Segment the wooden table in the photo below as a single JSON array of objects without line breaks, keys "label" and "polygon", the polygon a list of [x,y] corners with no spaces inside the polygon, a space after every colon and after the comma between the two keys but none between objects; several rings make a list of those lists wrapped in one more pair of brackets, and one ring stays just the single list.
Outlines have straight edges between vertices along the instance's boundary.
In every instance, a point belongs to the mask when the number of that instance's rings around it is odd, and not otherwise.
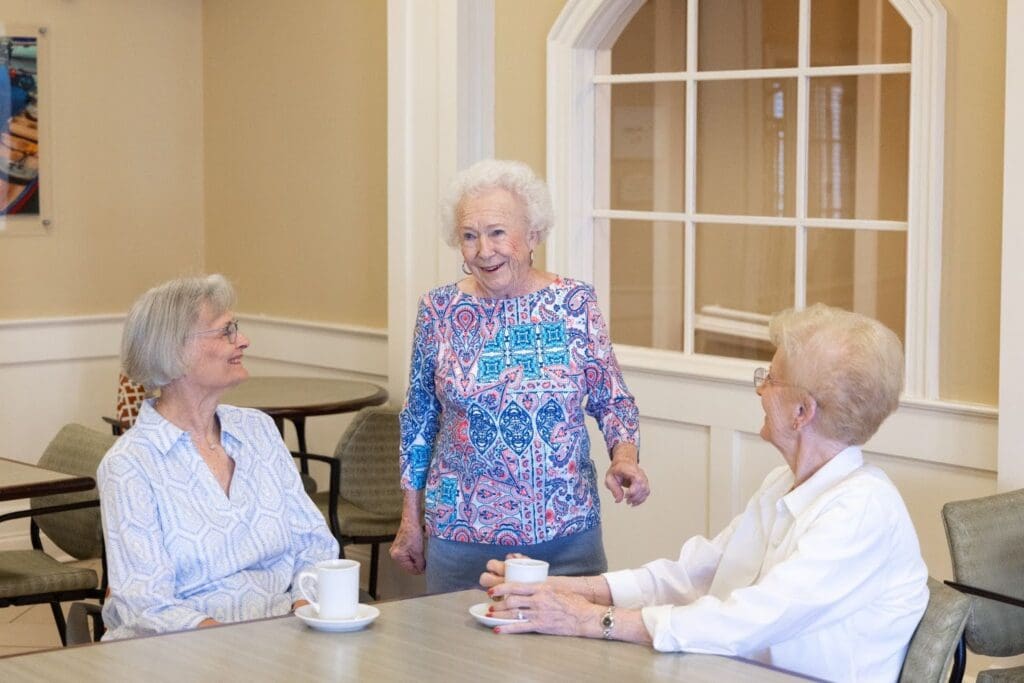
[{"label": "wooden table", "polygon": [[384,404],[389,396],[384,389],[372,383],[340,379],[293,377],[252,377],[222,395],[221,403],[259,409],[272,417],[279,429],[283,431],[283,419],[294,422],[299,450],[306,452],[305,419],[309,416],[326,415],[357,411],[365,407]]},{"label": "wooden table", "polygon": [[95,481],[89,477],[71,475],[46,469],[18,461],[0,458],[0,501],[14,500],[40,496],[67,493],[87,490],[95,487]]},{"label": "wooden table", "polygon": [[294,616],[146,638],[68,648],[0,659],[0,681],[53,681],[69,677],[77,681],[157,680],[162,681],[284,681],[288,680],[469,682],[500,681],[665,681],[760,682],[807,680],[798,676],[739,659],[706,655],[656,653],[650,647],[618,642],[536,635],[500,636],[477,624],[467,611],[470,606],[487,598],[482,591],[474,590],[378,604],[381,616],[365,630],[351,633],[325,633],[311,630]]}]

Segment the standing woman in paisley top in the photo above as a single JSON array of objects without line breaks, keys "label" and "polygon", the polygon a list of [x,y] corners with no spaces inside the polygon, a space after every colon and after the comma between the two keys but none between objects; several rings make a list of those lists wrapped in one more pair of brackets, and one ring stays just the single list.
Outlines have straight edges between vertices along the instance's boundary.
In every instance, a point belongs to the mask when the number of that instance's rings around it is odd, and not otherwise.
[{"label": "standing woman in paisley top", "polygon": [[638,411],[617,364],[592,286],[533,268],[533,251],[545,238],[553,221],[548,187],[523,163],[485,159],[456,176],[441,210],[447,242],[462,249],[464,280],[429,291],[420,301],[414,338],[408,394],[401,418],[400,470],[405,499],[402,523],[390,553],[410,573],[426,573],[428,592],[439,592],[474,587],[495,553],[523,553],[549,562],[551,574],[582,575],[605,571],[607,565],[601,535],[599,493],[583,412],[596,418],[612,461],[603,480],[617,502],[640,505],[650,493],[647,477],[638,464]]}]

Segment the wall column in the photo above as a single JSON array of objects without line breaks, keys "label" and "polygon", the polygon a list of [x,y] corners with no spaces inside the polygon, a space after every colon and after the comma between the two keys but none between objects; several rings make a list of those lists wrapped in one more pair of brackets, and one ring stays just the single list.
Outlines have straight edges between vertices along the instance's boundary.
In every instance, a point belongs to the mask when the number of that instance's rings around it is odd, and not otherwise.
[{"label": "wall column", "polygon": [[476,161],[494,155],[494,0],[388,0],[388,358],[389,390],[393,403],[404,398],[418,298],[430,288],[460,277],[458,254],[441,241],[438,223],[438,202],[452,174]]},{"label": "wall column", "polygon": [[1019,191],[1024,185],[1024,132],[1020,125],[1024,112],[1024,84],[1019,77],[1010,76],[1024,70],[1024,47],[1017,38],[1024,32],[1024,0],[1007,0],[1006,33],[1006,69],[1004,148],[1004,170],[1001,287],[998,456],[998,488],[1002,491],[1024,487],[1024,422],[1019,417],[1024,414],[1024,355],[1020,350],[1020,343],[1024,336],[1024,239],[1024,195]]}]

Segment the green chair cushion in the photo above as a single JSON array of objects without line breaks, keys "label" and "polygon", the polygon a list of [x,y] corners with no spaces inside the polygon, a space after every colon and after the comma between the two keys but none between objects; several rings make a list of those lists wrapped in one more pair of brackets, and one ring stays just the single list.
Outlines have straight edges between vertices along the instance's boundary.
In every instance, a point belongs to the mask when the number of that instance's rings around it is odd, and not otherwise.
[{"label": "green chair cushion", "polygon": [[98,577],[95,571],[85,568],[71,566],[58,561],[41,551],[31,550],[0,551],[0,599],[47,593],[95,589],[98,584]]}]

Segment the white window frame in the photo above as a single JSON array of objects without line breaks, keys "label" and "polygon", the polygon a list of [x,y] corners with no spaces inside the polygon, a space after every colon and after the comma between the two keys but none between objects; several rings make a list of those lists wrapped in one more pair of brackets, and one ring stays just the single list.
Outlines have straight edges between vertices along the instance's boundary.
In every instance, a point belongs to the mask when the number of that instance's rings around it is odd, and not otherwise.
[{"label": "white window frame", "polygon": [[[596,83],[639,81],[643,76],[607,76],[611,48],[644,0],[569,0],[548,36],[547,111],[547,179],[552,192],[557,222],[546,243],[549,269],[594,283],[602,302],[609,302],[609,218],[641,218],[638,212],[595,210],[601,191],[594,180],[607,175],[608,152],[594,144],[607,123],[608,103],[601,103]],[[867,223],[907,231],[906,329],[906,397],[929,400],[939,399],[939,300],[941,289],[941,241],[943,186],[943,136],[944,132],[946,12],[938,0],[888,0],[907,22],[912,32],[908,183],[908,212],[906,226],[887,221],[810,221],[799,215],[794,219],[772,219],[773,224],[793,224],[850,228]],[[695,354],[616,345],[620,363],[630,368],[749,382],[750,361]],[[692,245],[692,224],[715,219],[693,213],[693,192],[687,192],[688,214],[642,212],[645,219],[686,221],[688,245]],[[697,2],[688,3],[688,50],[696,50]],[[673,77],[691,83],[708,75],[685,71]],[[906,72],[906,65],[884,65],[878,72]],[[809,17],[811,0],[800,0],[801,18]],[[787,76],[807,76],[807,68],[785,69]],[[694,154],[692,131],[688,131],[687,154]],[[798,170],[797,193],[803,193],[805,184]],[[801,35],[801,49],[806,52],[809,38]],[[806,78],[799,78],[799,89],[806,90]],[[685,324],[692,327],[695,316],[688,315]],[[693,286],[686,287],[686,297],[693,297]],[[695,106],[695,98],[687,97],[687,107]],[[693,273],[693,262],[687,262],[687,272]],[[694,311],[692,299],[685,308]],[[804,211],[798,196],[798,212]],[[692,246],[686,258],[692,259]]]}]

